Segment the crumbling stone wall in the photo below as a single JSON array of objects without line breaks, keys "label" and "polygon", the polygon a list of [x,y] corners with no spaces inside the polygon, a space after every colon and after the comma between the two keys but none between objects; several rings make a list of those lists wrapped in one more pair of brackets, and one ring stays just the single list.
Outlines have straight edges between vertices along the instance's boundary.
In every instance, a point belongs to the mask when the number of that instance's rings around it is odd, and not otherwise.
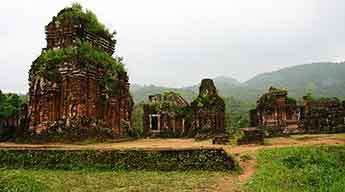
[{"label": "crumbling stone wall", "polygon": [[200,86],[199,90],[199,94],[197,98],[191,103],[192,113],[193,111],[192,118],[192,126],[193,134],[205,134],[224,133],[226,132],[225,127],[225,104],[223,99],[218,95],[217,90],[214,84],[212,79],[203,79]]},{"label": "crumbling stone wall", "polygon": [[[121,63],[120,59],[111,57],[114,51],[115,39],[89,32],[85,21],[74,17],[58,19],[55,16],[52,21],[46,26],[46,31],[47,47],[43,49],[41,56],[34,61],[29,73],[29,129],[35,134],[41,134],[51,132],[53,129],[58,132],[62,132],[65,130],[80,129],[84,132],[91,129],[100,129],[107,130],[112,136],[125,136],[130,126],[131,113],[133,105],[133,100],[129,93],[128,75],[121,67]],[[53,53],[56,58],[50,58]],[[92,54],[96,55],[94,58]]]},{"label": "crumbling stone wall", "polygon": [[333,98],[314,100],[308,100],[305,96],[304,101],[303,117],[301,120],[300,127],[304,132],[309,133],[330,133],[345,132],[345,109],[344,102],[340,102],[337,98]]},{"label": "crumbling stone wall", "polygon": [[264,134],[263,130],[260,129],[255,127],[251,127],[253,128],[241,128],[240,131],[241,134],[237,141],[237,144],[241,145],[246,144],[264,144]]}]

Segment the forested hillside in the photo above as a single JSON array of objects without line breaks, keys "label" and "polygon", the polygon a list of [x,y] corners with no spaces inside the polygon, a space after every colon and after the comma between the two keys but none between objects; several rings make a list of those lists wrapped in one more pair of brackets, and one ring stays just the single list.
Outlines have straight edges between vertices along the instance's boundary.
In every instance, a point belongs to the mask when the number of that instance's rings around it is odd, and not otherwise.
[{"label": "forested hillside", "polygon": [[[235,79],[227,77],[215,77],[214,80],[220,95],[227,97],[231,96],[239,100],[250,101],[255,102],[256,98],[271,86],[287,88],[290,96],[299,98],[306,94],[306,92],[312,92],[314,96],[331,97],[336,97],[345,98],[345,63],[315,63],[311,64],[308,64],[291,67],[272,72],[260,74],[245,82],[241,83]],[[138,85],[132,86],[132,92],[135,98],[135,101],[143,101],[148,95],[171,90],[178,92],[189,100],[195,96],[198,91],[198,86],[197,84],[193,86],[181,88],[176,88],[158,87],[153,85],[145,86]]]}]

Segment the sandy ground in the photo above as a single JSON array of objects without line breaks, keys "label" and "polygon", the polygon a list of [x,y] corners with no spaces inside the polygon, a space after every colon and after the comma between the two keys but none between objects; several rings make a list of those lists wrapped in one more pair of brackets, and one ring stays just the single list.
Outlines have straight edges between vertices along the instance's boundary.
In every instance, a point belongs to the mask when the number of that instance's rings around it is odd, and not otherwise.
[{"label": "sandy ground", "polygon": [[211,140],[201,141],[196,141],[193,139],[140,139],[128,141],[119,142],[116,140],[111,140],[101,143],[97,143],[85,144],[81,143],[73,144],[56,143],[38,144],[19,144],[11,142],[4,142],[0,143],[0,148],[22,148],[45,149],[117,149],[124,149],[122,150],[131,149],[177,149],[200,148],[217,148],[221,147],[225,149],[228,153],[233,154],[240,154],[254,152],[258,150],[258,149],[291,146],[312,145],[328,145],[345,144],[345,134],[322,134],[318,135],[295,135],[287,137],[278,137],[269,139],[265,139],[265,145],[242,145],[238,146],[226,145],[212,145]]},{"label": "sandy ground", "polygon": [[11,142],[6,142],[0,143],[0,148],[10,148],[27,149],[25,148],[34,149],[54,149],[73,150],[86,149],[93,150],[91,149],[98,150],[116,149],[120,150],[141,149],[151,150],[178,149],[184,150],[182,149],[209,148],[220,148],[225,146],[219,145],[212,145],[211,140],[201,141],[196,141],[193,139],[163,139],[140,139],[128,141],[119,142],[116,140],[109,140],[105,142],[101,143],[81,144],[83,143],[77,144],[54,143],[40,144],[19,144]]}]

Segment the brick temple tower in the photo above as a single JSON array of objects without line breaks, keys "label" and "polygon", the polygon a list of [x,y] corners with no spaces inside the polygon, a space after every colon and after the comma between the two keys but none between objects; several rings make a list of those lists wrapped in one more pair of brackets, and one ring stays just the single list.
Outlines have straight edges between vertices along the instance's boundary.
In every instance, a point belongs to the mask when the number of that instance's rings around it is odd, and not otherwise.
[{"label": "brick temple tower", "polygon": [[200,86],[199,91],[199,96],[191,103],[191,107],[193,112],[192,119],[192,130],[195,132],[202,132],[215,133],[217,134],[226,132],[225,119],[225,103],[223,99],[218,95],[217,90],[212,79],[203,79]]},{"label": "brick temple tower", "polygon": [[48,132],[51,130],[61,130],[80,129],[84,130],[97,129],[106,129],[116,136],[121,136],[125,135],[130,126],[131,113],[133,104],[133,100],[129,93],[129,89],[128,76],[119,57],[112,57],[115,49],[115,44],[114,33],[110,33],[103,24],[99,23],[95,15],[89,10],[84,11],[80,5],[75,4],[72,6],[64,9],[59,12],[45,28],[46,34],[47,46],[43,49],[41,54],[32,64],[29,74],[29,129],[37,134]]}]

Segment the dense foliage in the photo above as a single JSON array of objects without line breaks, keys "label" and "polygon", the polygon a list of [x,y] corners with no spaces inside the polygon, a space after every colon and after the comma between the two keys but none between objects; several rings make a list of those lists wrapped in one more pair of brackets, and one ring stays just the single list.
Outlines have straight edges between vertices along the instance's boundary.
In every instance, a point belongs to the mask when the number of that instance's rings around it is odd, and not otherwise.
[{"label": "dense foliage", "polygon": [[57,16],[53,18],[53,19],[61,22],[66,19],[83,23],[88,31],[95,34],[111,40],[113,39],[115,32],[111,33],[103,24],[99,22],[97,17],[96,16],[92,11],[88,10],[84,10],[82,6],[78,3],[74,3],[71,7],[67,7],[60,11]]},{"label": "dense foliage", "polygon": [[20,110],[21,105],[25,102],[25,96],[18,96],[20,95],[10,93],[6,94],[2,93],[0,89],[0,119],[10,117],[10,116],[18,114],[18,113]]},{"label": "dense foliage", "polygon": [[235,169],[235,161],[221,149],[200,149],[195,150],[177,150],[155,151],[144,151],[130,150],[124,151],[110,150],[106,151],[86,150],[79,151],[75,150],[0,150],[0,168],[23,168],[46,169],[61,169],[68,170],[91,169],[122,170],[160,170],[164,171],[181,170],[224,170]]},{"label": "dense foliage", "polygon": [[323,191],[338,192],[345,190],[345,147],[327,146],[329,147],[296,147],[266,150],[260,153],[258,157],[258,163],[259,167],[257,172],[253,179],[249,182],[248,187],[251,191],[269,191],[273,192],[277,191],[303,191],[308,192]]}]

